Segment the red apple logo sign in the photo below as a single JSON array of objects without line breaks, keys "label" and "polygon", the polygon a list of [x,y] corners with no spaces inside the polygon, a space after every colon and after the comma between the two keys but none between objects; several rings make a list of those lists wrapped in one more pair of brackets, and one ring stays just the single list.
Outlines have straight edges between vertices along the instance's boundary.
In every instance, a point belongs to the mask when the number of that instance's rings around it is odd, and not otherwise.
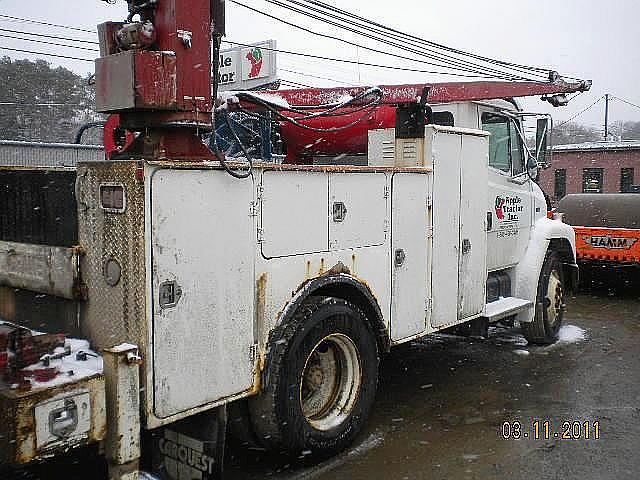
[{"label": "red apple logo sign", "polygon": [[504,198],[497,196],[496,198],[495,205],[495,209],[496,215],[499,220],[503,220],[505,218],[504,211],[503,209],[506,202]]},{"label": "red apple logo sign", "polygon": [[259,47],[255,47],[254,49],[249,52],[246,56],[247,60],[251,63],[251,70],[249,74],[249,79],[257,78],[261,71],[263,64],[263,57],[261,49]]}]

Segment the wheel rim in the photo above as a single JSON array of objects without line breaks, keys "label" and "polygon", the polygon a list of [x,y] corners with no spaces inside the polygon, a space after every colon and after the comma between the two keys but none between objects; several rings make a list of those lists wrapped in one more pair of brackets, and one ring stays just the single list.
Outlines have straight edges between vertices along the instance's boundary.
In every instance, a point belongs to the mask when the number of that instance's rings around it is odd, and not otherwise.
[{"label": "wheel rim", "polygon": [[549,326],[554,329],[559,325],[564,307],[564,290],[560,276],[557,270],[552,270],[549,276],[547,287],[547,318]]},{"label": "wheel rim", "polygon": [[328,430],[342,423],[352,411],[359,395],[362,379],[361,361],[358,349],[350,338],[342,334],[330,334],[317,343],[307,358],[301,377],[300,386],[300,403],[303,414],[309,424],[319,430]]}]

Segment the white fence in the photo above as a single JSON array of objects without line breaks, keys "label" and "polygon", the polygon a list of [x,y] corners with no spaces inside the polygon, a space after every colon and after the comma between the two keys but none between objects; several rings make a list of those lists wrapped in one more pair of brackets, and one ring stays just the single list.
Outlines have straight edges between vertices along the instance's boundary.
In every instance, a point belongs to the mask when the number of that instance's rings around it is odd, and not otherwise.
[{"label": "white fence", "polygon": [[0,140],[0,166],[55,167],[75,167],[78,161],[97,161],[104,160],[104,149],[100,146],[74,144],[52,143],[24,142],[18,141]]}]

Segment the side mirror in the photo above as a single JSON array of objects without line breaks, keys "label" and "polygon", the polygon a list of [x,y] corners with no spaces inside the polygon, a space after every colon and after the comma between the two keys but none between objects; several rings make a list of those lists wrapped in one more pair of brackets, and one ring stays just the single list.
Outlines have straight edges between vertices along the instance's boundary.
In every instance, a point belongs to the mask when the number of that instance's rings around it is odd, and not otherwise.
[{"label": "side mirror", "polygon": [[535,157],[534,161],[536,161],[538,166],[544,168],[550,166],[551,160],[551,156],[549,148],[549,143],[551,121],[550,117],[545,117],[537,119],[536,140],[536,144]]}]

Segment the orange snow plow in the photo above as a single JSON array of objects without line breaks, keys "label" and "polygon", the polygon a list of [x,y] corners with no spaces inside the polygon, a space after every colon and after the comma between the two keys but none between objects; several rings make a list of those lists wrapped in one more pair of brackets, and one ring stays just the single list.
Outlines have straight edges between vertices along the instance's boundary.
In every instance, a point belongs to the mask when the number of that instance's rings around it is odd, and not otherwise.
[{"label": "orange snow plow", "polygon": [[577,194],[567,196],[560,201],[557,210],[563,217],[564,222],[573,226],[576,236],[577,260],[582,263],[598,263],[625,266],[640,266],[640,194]]},{"label": "orange snow plow", "polygon": [[640,264],[640,230],[608,228],[574,227],[576,235],[577,260],[611,262],[630,264]]}]

